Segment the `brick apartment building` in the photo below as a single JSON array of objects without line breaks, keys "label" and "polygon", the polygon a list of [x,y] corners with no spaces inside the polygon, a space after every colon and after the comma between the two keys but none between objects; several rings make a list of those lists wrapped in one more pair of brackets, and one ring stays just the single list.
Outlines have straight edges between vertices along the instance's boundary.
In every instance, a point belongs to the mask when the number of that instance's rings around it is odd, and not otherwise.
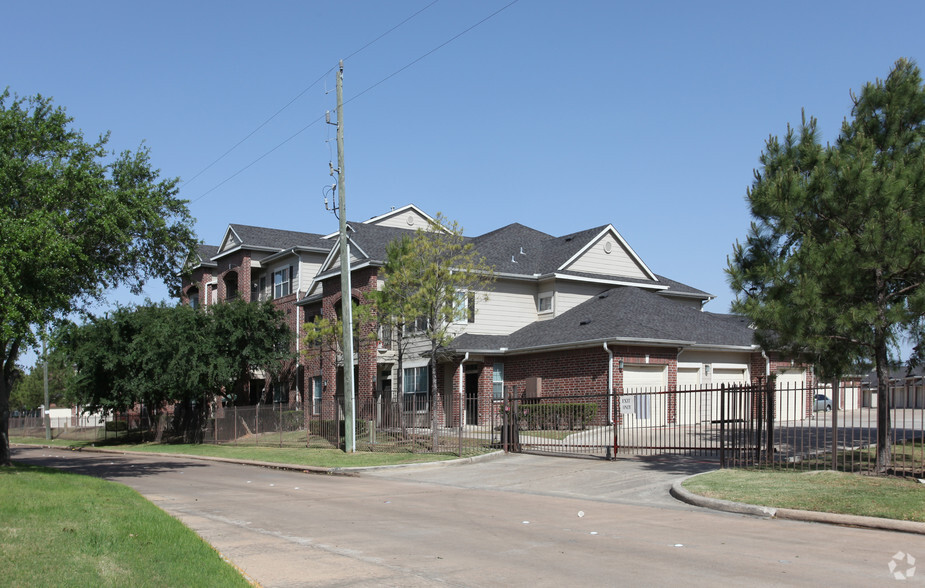
[{"label": "brick apartment building", "polygon": [[[558,238],[516,223],[468,239],[494,269],[496,280],[486,301],[479,301],[466,322],[455,325],[450,359],[438,365],[438,390],[431,396],[426,356],[412,346],[403,358],[403,390],[392,389],[398,380],[394,333],[378,333],[378,337],[360,336],[353,369],[358,404],[378,399],[402,403],[406,408],[428,413],[431,397],[441,425],[480,424],[503,391],[562,396],[573,394],[644,389],[681,389],[750,382],[773,374],[782,384],[811,384],[812,370],[764,351],[754,343],[753,331],[742,317],[708,312],[703,308],[714,296],[654,273],[609,223]],[[238,297],[248,301],[269,299],[285,312],[287,324],[295,332],[301,367],[295,382],[273,392],[273,402],[301,403],[318,415],[341,392],[343,370],[334,352],[303,348],[304,324],[319,315],[334,319],[341,303],[339,244],[336,234],[323,235],[231,224],[217,246],[202,245],[183,287],[183,303],[206,306]],[[359,302],[380,283],[379,270],[386,260],[386,247],[392,240],[426,227],[430,217],[412,204],[362,222],[349,223],[352,288],[351,296]],[[376,325],[364,325],[364,335],[375,332]]]}]

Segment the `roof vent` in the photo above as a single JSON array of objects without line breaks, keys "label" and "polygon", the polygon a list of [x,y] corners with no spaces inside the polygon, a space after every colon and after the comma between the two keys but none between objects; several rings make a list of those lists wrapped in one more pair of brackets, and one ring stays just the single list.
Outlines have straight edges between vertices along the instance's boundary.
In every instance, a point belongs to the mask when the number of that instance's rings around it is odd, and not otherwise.
[{"label": "roof vent", "polygon": [[581,321],[580,321],[579,325],[582,326],[583,326],[587,325],[591,323],[591,321],[590,319],[586,319]]},{"label": "roof vent", "polygon": [[567,237],[563,240],[566,242],[570,242],[572,239],[572,237]]},{"label": "roof vent", "polygon": [[516,257],[512,255],[511,262],[514,263],[518,263],[515,258]]},{"label": "roof vent", "polygon": [[526,255],[526,254],[522,246],[520,248],[520,255]]},{"label": "roof vent", "polygon": [[608,292],[604,292],[599,295],[598,298],[601,299],[606,299],[609,295],[609,290]]}]

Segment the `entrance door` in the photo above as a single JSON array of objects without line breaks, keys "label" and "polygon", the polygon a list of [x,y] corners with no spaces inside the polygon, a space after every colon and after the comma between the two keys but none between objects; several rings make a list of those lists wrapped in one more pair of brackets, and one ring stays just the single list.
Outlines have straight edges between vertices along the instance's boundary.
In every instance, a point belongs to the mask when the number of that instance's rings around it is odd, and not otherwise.
[{"label": "entrance door", "polygon": [[478,425],[479,415],[478,388],[479,373],[467,373],[465,376],[465,403],[466,425]]}]

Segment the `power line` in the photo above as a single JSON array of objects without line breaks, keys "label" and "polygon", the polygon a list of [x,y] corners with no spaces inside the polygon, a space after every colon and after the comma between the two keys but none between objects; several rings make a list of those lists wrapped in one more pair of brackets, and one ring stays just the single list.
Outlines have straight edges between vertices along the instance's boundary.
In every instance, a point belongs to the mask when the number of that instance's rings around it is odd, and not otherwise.
[{"label": "power line", "polygon": [[512,0],[511,2],[459,33],[397,70],[345,101],[345,104],[349,103],[407,69],[474,29],[486,22],[511,6],[517,3],[520,0]]},{"label": "power line", "polygon": [[[513,0],[504,6],[405,65],[343,102],[347,104],[360,97],[404,71],[496,16],[520,0]],[[199,196],[189,202],[195,203],[242,173],[311,127],[323,120],[325,116],[320,116],[280,143]],[[223,157],[292,103],[299,97],[316,84],[335,68],[331,68],[320,78],[274,115],[228,151]],[[353,56],[384,36],[434,4],[439,0],[433,2],[410,17],[360,49],[350,55]]]},{"label": "power line", "polygon": [[[332,67],[294,97],[287,103],[217,158],[189,179],[182,182],[184,185],[188,185],[228,155],[264,127],[321,81],[336,68]],[[434,0],[433,1],[364,45],[349,55],[345,60],[355,56],[408,22],[440,1]]]}]

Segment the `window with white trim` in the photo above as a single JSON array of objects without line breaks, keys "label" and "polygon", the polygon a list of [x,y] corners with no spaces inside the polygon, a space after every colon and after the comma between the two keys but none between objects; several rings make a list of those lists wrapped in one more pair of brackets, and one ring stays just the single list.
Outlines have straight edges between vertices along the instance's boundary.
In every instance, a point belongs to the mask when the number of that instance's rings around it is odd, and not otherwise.
[{"label": "window with white trim", "polygon": [[492,380],[493,386],[493,397],[495,400],[499,400],[503,399],[504,373],[504,364],[497,362],[493,364],[493,376]]},{"label": "window with white trim", "polygon": [[379,325],[378,330],[378,349],[391,349],[392,345],[392,327],[389,325]]},{"label": "window with white trim", "polygon": [[312,378],[312,385],[313,391],[311,413],[313,415],[320,415],[321,411],[322,397],[322,376],[317,376]]},{"label": "window with white trim", "polygon": [[273,298],[276,299],[289,295],[293,291],[292,284],[294,271],[292,266],[273,272]]},{"label": "window with white trim", "polygon": [[546,313],[553,312],[554,308],[554,293],[545,293],[539,295],[537,299],[537,313]]},{"label": "window with white trim", "polygon": [[475,292],[469,291],[458,291],[456,294],[457,297],[456,302],[457,307],[456,310],[455,322],[462,323],[475,323],[475,306],[476,302]]},{"label": "window with white trim", "polygon": [[428,404],[429,396],[429,385],[430,379],[428,366],[404,368],[403,381],[403,394],[404,410],[407,412],[426,412],[429,408]]},{"label": "window with white trim", "polygon": [[427,318],[422,316],[415,319],[403,325],[403,333],[406,335],[411,335],[418,333],[425,332],[429,322]]}]

